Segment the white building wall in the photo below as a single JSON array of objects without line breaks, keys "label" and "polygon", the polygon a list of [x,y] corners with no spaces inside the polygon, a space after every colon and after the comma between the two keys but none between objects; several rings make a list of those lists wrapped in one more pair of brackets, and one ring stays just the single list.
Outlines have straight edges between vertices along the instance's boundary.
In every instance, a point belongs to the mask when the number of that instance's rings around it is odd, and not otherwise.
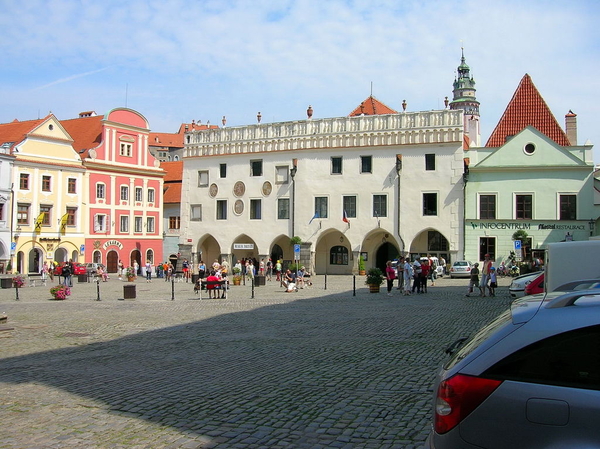
[{"label": "white building wall", "polygon": [[[427,230],[439,231],[448,242],[447,254],[461,252],[462,195],[462,111],[434,111],[425,113],[327,119],[315,121],[291,122],[194,132],[185,150],[182,197],[182,245],[192,238],[194,248],[206,240],[217,241],[219,255],[242,257],[249,255],[233,249],[234,243],[251,243],[255,245],[254,258],[269,256],[275,243],[282,247],[285,259],[292,260],[290,240],[293,235],[310,244],[312,262],[316,268],[327,266],[331,246],[342,245],[350,251],[349,266],[328,266],[328,273],[347,273],[355,271],[359,252],[369,252],[367,267],[375,265],[374,254],[382,244],[389,243],[401,253],[428,253]],[[357,217],[349,218],[350,226],[342,221],[344,195],[357,197]],[[425,192],[437,193],[437,216],[423,216],[423,196]],[[294,210],[293,219],[277,219],[277,202],[279,198],[289,198]],[[387,195],[387,216],[373,217],[373,195]],[[315,197],[328,197],[328,217],[311,220],[315,210]],[[277,167],[286,167],[287,175],[297,159],[296,183],[277,181]],[[250,204],[253,199],[262,201],[262,219],[250,220]],[[227,200],[227,220],[216,220],[217,200]],[[250,176],[251,160],[263,160],[263,176]],[[372,156],[372,173],[361,173],[361,156]],[[202,221],[190,221],[191,206],[202,204]],[[332,174],[331,157],[342,157],[342,174]],[[206,187],[198,187],[198,171],[208,170],[209,179]],[[425,154],[435,154],[435,170],[425,170]],[[236,196],[234,189],[236,182],[244,182],[244,195]],[[235,203],[240,199],[245,207],[241,214],[235,213]],[[220,178],[219,164],[227,164],[227,176]],[[396,169],[397,154],[402,156],[402,166],[399,175]],[[263,188],[266,182],[272,183],[271,193],[267,195]],[[211,187],[215,184],[217,189],[212,198]]]}]

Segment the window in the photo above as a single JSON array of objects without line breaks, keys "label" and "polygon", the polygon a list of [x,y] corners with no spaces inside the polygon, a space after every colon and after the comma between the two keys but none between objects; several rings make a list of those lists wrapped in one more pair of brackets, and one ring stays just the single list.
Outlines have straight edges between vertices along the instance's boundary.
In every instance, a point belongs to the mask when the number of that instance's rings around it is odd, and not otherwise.
[{"label": "window", "polygon": [[372,156],[361,156],[361,163],[360,172],[363,173],[372,173]]},{"label": "window", "polygon": [[437,193],[423,193],[423,216],[437,216]]},{"label": "window", "polygon": [[129,231],[129,216],[125,215],[121,215],[120,218],[120,232],[123,233],[128,233]]},{"label": "window", "polygon": [[425,170],[427,171],[431,171],[435,170],[435,154],[425,154]]},{"label": "window", "polygon": [[67,187],[69,195],[70,194],[76,194],[77,192],[77,180],[74,178],[68,178]]},{"label": "window", "polygon": [[373,195],[373,217],[387,217],[387,199],[386,195]]},{"label": "window", "polygon": [[43,175],[42,178],[42,191],[46,192],[50,192],[51,190],[51,177],[47,175]]},{"label": "window", "polygon": [[206,170],[201,170],[203,171],[198,171],[198,187],[207,187],[209,183],[209,172]]},{"label": "window", "polygon": [[576,220],[576,195],[560,195],[560,220]]},{"label": "window", "polygon": [[326,197],[316,197],[315,200],[315,214],[314,216],[318,218],[327,218],[328,216],[328,198]]},{"label": "window", "polygon": [[191,217],[191,221],[202,221],[202,205],[191,205],[191,209],[190,213]]},{"label": "window", "polygon": [[129,190],[127,186],[121,186],[120,192],[120,197],[122,201],[127,201],[129,196],[128,194]]},{"label": "window", "polygon": [[18,204],[17,209],[17,223],[18,225],[25,224],[25,225],[29,224],[29,217],[30,205],[28,204]]},{"label": "window", "polygon": [[67,217],[66,224],[68,226],[75,226],[76,224],[76,220],[77,208],[69,207],[67,207],[66,210]]},{"label": "window", "polygon": [[275,183],[278,184],[287,184],[289,181],[289,167],[287,166],[277,166],[276,169],[276,174]]},{"label": "window", "polygon": [[250,202],[250,219],[261,219],[262,217],[261,211],[262,205],[262,201],[259,199],[251,199]]},{"label": "window", "polygon": [[217,200],[216,204],[217,208],[216,213],[217,211],[217,220],[226,220],[227,218],[227,200]]},{"label": "window", "polygon": [[107,225],[108,223],[107,216],[103,214],[96,214],[94,218],[94,231],[97,232],[107,232]]},{"label": "window", "polygon": [[485,254],[489,254],[492,261],[495,260],[496,242],[495,237],[480,237],[479,242],[479,260],[484,260]]},{"label": "window", "polygon": [[355,196],[343,196],[343,211],[345,211],[348,218],[357,218],[356,201],[357,197]]},{"label": "window", "polygon": [[170,216],[169,219],[169,229],[176,229],[174,230],[180,229],[180,216]]},{"label": "window", "polygon": [[330,265],[348,265],[348,249],[343,246],[333,246],[330,251]]},{"label": "window", "polygon": [[132,153],[132,144],[130,143],[125,143],[121,142],[120,147],[120,155],[123,156],[130,157]]},{"label": "window", "polygon": [[334,174],[342,174],[342,157],[331,157],[331,173]]},{"label": "window", "polygon": [[5,203],[0,203],[0,221],[4,221],[4,216],[5,212],[4,211],[4,207]]},{"label": "window", "polygon": [[227,172],[227,164],[223,163],[219,166],[220,179],[221,178],[226,178]]},{"label": "window", "polygon": [[151,188],[149,188],[147,194],[148,192],[148,203],[154,203],[155,201],[155,189]]},{"label": "window", "polygon": [[143,200],[143,191],[141,187],[135,187],[135,201],[138,202],[142,202]]},{"label": "window", "polygon": [[595,325],[557,334],[529,345],[508,356],[487,370],[482,376],[490,378],[568,387],[600,390],[600,375],[598,354],[600,354],[600,325]]},{"label": "window", "polygon": [[135,216],[137,217],[134,217],[134,232],[137,233],[142,233],[143,221],[143,217],[139,216]]},{"label": "window", "polygon": [[97,183],[99,184],[96,184],[96,198],[99,199],[103,199],[106,197],[105,186],[105,185],[101,183]]},{"label": "window", "polygon": [[516,195],[516,219],[532,219],[532,195]]},{"label": "window", "polygon": [[280,219],[289,219],[290,217],[290,199],[288,198],[279,198],[278,201],[277,218]]},{"label": "window", "polygon": [[[449,249],[448,241],[440,232],[436,231],[428,231],[427,240],[427,245],[428,251],[448,251]],[[445,257],[447,261],[449,257]]]},{"label": "window", "polygon": [[496,195],[491,195],[483,194],[479,196],[479,219],[496,219]]},{"label": "window", "polygon": [[147,233],[154,233],[155,231],[155,221],[154,217],[147,217]]},{"label": "window", "polygon": [[52,206],[48,205],[40,205],[40,214],[44,212],[44,215],[41,223],[42,223],[43,226],[50,226],[51,222],[51,218]]},{"label": "window", "polygon": [[263,172],[263,161],[261,160],[253,160],[251,161],[250,162],[250,176],[262,176]]},{"label": "window", "polygon": [[29,174],[23,173],[21,173],[20,176],[20,181],[19,185],[21,190],[29,190]]}]

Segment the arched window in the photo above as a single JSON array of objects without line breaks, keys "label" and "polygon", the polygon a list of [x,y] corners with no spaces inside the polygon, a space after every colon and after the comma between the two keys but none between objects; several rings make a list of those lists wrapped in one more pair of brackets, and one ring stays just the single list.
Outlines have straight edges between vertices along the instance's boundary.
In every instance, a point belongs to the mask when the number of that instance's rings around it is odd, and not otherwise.
[{"label": "arched window", "polygon": [[146,260],[150,261],[150,263],[154,263],[154,253],[152,249],[148,249],[146,253]]},{"label": "arched window", "polygon": [[330,251],[330,265],[348,265],[348,249],[344,246],[333,246]]}]

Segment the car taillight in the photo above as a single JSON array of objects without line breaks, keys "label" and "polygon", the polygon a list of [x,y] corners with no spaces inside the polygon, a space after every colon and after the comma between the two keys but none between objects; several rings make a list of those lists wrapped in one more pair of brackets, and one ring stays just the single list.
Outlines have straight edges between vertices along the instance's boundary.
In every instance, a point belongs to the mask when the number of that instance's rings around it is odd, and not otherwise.
[{"label": "car taillight", "polygon": [[477,407],[501,384],[501,381],[458,374],[450,378],[441,382],[438,389],[435,408],[434,429],[439,434],[443,434],[451,430],[473,411]]}]

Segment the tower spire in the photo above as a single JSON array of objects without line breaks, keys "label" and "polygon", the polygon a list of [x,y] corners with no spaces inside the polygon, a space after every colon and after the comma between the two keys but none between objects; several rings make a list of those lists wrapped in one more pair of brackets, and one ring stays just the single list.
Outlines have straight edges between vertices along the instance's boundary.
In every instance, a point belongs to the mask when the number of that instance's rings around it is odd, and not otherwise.
[{"label": "tower spire", "polygon": [[461,61],[458,67],[453,85],[453,99],[449,105],[450,109],[455,110],[464,110],[464,129],[469,138],[476,146],[480,146],[479,115],[480,117],[479,108],[480,103],[476,99],[475,79],[470,75],[470,67],[467,65],[464,53],[464,48],[461,44]]}]

